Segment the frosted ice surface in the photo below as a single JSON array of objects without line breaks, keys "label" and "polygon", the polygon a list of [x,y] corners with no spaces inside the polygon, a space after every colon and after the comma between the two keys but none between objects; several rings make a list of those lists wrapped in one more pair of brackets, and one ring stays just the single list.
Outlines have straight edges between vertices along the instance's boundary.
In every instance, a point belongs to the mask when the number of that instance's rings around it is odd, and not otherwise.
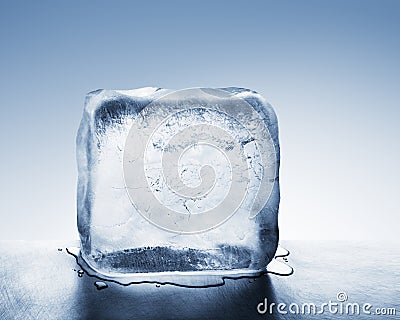
[{"label": "frosted ice surface", "polygon": [[278,241],[277,219],[279,203],[279,148],[277,119],[271,106],[256,92],[240,88],[170,90],[148,87],[134,90],[97,90],[87,95],[83,116],[77,136],[78,188],[78,227],[81,239],[81,255],[92,268],[105,274],[120,274],[177,271],[263,271],[276,252]]}]

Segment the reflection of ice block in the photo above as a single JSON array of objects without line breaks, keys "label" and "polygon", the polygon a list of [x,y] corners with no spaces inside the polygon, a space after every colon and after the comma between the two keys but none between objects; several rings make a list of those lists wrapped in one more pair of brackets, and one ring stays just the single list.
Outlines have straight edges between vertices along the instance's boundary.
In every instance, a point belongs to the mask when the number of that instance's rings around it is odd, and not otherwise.
[{"label": "reflection of ice block", "polygon": [[88,94],[77,138],[77,157],[79,174],[78,189],[78,227],[81,239],[81,253],[86,262],[97,271],[110,275],[174,271],[208,273],[250,273],[262,271],[273,257],[278,243],[277,219],[279,202],[279,149],[277,119],[271,106],[257,93],[241,88],[169,90],[156,88],[143,88],[134,90],[99,90]]}]

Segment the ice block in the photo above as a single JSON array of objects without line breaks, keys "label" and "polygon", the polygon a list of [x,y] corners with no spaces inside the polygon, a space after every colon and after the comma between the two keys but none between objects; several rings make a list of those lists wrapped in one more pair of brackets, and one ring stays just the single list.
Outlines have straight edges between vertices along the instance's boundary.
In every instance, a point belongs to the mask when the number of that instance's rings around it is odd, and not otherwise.
[{"label": "ice block", "polygon": [[154,274],[175,272],[196,274],[253,273],[262,272],[273,257],[278,244],[279,172],[279,148],[277,119],[273,108],[256,92],[241,88],[199,88],[176,90],[147,87],[133,90],[96,90],[87,95],[82,119],[77,136],[78,187],[77,194],[78,228],[81,241],[81,255],[89,266],[104,275]]}]

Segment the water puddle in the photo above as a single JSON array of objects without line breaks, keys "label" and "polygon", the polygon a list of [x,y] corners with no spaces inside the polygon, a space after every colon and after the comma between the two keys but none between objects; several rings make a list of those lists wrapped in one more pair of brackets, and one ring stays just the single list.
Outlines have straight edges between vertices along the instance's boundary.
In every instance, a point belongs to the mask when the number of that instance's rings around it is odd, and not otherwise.
[{"label": "water puddle", "polygon": [[279,245],[275,254],[275,256],[273,260],[268,264],[266,269],[266,273],[282,276],[288,276],[292,274],[293,274],[294,270],[291,266],[287,264],[288,260],[288,257],[290,253],[287,249],[284,248]]},{"label": "water puddle", "polygon": [[266,274],[271,274],[279,276],[290,276],[294,271],[292,267],[287,264],[290,252],[281,246],[278,246],[274,259],[269,263],[265,271],[256,273],[231,271],[222,271],[225,273],[221,275],[221,269],[214,272],[189,272],[169,272],[141,273],[125,275],[107,276],[102,274],[91,268],[81,256],[79,247],[72,247],[66,248],[67,253],[73,256],[81,269],[77,271],[79,278],[85,274],[90,277],[98,279],[94,284],[98,290],[102,290],[108,287],[107,282],[112,282],[120,285],[127,286],[135,284],[154,284],[158,287],[167,284],[181,287],[196,288],[202,288],[215,287],[224,285],[226,279],[234,280],[248,278],[250,283]]}]

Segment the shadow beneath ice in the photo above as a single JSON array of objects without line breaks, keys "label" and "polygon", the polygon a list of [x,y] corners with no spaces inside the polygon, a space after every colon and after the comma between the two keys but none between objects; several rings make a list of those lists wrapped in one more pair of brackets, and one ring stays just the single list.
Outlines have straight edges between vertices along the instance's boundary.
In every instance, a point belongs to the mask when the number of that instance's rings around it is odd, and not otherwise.
[{"label": "shadow beneath ice", "polygon": [[226,280],[224,285],[218,287],[198,288],[188,288],[169,285],[139,284],[124,286],[115,283],[103,281],[108,284],[108,288],[101,290],[97,290],[94,284],[98,279],[85,275],[80,279],[77,292],[79,296],[79,314],[85,319],[209,319],[279,319],[278,315],[259,314],[256,306],[266,298],[270,301],[275,301],[275,296],[271,281],[268,275],[250,279]]}]

